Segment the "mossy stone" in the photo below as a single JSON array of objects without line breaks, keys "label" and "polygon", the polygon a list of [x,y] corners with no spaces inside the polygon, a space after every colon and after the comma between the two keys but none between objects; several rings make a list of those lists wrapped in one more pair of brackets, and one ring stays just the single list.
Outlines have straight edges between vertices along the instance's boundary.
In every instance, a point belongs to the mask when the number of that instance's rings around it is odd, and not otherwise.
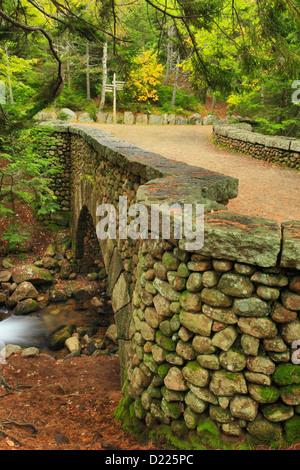
[{"label": "mossy stone", "polygon": [[182,277],[182,278],[186,278],[189,277],[190,273],[190,272],[186,264],[186,263],[181,262],[177,270],[178,275]]},{"label": "mossy stone", "polygon": [[284,428],[286,436],[286,440],[290,443],[297,442],[299,441],[300,431],[300,416],[293,416],[293,417],[284,422]]},{"label": "mossy stone", "polygon": [[34,299],[29,298],[21,301],[17,303],[16,307],[14,308],[13,313],[16,315],[24,315],[38,310],[39,309],[39,305],[37,301]]},{"label": "mossy stone", "polygon": [[187,363],[187,365],[183,368],[182,372],[185,379],[189,382],[195,385],[201,387],[206,387],[209,381],[209,371],[205,369],[196,361],[191,361]]},{"label": "mossy stone", "polygon": [[161,391],[162,395],[167,402],[182,401],[184,401],[185,393],[186,392],[184,392],[173,390],[168,389],[165,385],[161,389]]},{"label": "mossy stone", "polygon": [[280,390],[273,386],[263,386],[265,385],[254,384],[250,383],[248,386],[248,390],[251,397],[259,403],[265,404],[268,403],[273,403],[277,401],[279,399],[280,395]]},{"label": "mossy stone", "polygon": [[186,405],[190,407],[190,409],[196,413],[198,413],[200,414],[207,408],[208,404],[208,403],[201,399],[195,395],[194,395],[192,391],[188,391],[185,397],[185,401]]},{"label": "mossy stone", "polygon": [[232,372],[238,372],[242,370],[246,367],[247,361],[246,355],[241,351],[240,350],[235,348],[232,348],[227,351],[223,351],[220,355],[220,364],[226,369]]},{"label": "mossy stone", "polygon": [[156,341],[159,346],[168,351],[172,352],[176,350],[176,342],[175,342],[170,338],[164,335],[163,334],[161,331],[157,331],[156,334]]},{"label": "mossy stone", "polygon": [[254,290],[254,286],[248,277],[238,274],[229,272],[224,274],[223,274],[219,281],[218,285],[218,289],[222,291],[224,294],[235,297],[241,298],[245,298],[250,297]]},{"label": "mossy stone", "polygon": [[282,386],[294,384],[300,384],[300,368],[298,365],[288,364],[278,364],[280,365],[276,366],[275,371],[272,377],[272,378],[276,384]]},{"label": "mossy stone", "polygon": [[54,350],[60,349],[64,346],[65,340],[72,336],[73,328],[70,324],[60,329],[49,337],[49,347],[52,349],[56,349]]},{"label": "mossy stone", "polygon": [[281,388],[281,398],[284,403],[289,405],[291,406],[295,406],[300,405],[300,385],[298,384],[290,384],[292,385],[288,385]]},{"label": "mossy stone", "polygon": [[169,270],[174,271],[179,267],[180,262],[172,252],[166,251],[165,251],[162,257],[162,262],[165,267]]},{"label": "mossy stone", "polygon": [[181,325],[180,320],[179,314],[175,314],[171,319],[170,322],[170,326],[172,331],[178,331]]},{"label": "mossy stone", "polygon": [[176,420],[177,419],[182,415],[184,408],[183,403],[181,402],[170,402],[166,401],[163,397],[161,404],[162,411],[164,412],[166,416]]},{"label": "mossy stone", "polygon": [[164,379],[168,372],[171,367],[171,365],[169,364],[163,363],[165,364],[161,364],[158,368],[157,373],[158,374],[160,378]]},{"label": "mossy stone", "polygon": [[278,403],[270,405],[266,405],[262,410],[264,417],[270,421],[274,422],[278,422],[285,421],[290,418],[294,415],[294,411],[293,407],[279,403]]},{"label": "mossy stone", "polygon": [[176,290],[177,291],[181,291],[185,289],[186,285],[186,280],[183,276],[182,278],[177,271],[168,271],[167,276],[168,281],[172,288]]},{"label": "mossy stone", "polygon": [[202,273],[200,273],[194,272],[189,275],[187,282],[186,287],[189,292],[199,292],[202,287],[203,283],[202,282]]},{"label": "mossy stone", "polygon": [[202,443],[207,445],[214,449],[218,449],[222,448],[222,444],[219,431],[217,426],[212,419],[208,417],[200,416],[198,425],[196,430],[200,440]]},{"label": "mossy stone", "polygon": [[165,362],[166,358],[167,354],[168,356],[168,351],[167,351],[159,346],[160,345],[155,344],[151,349],[151,352],[154,360],[157,364],[161,364]]},{"label": "mossy stone", "polygon": [[159,328],[163,335],[168,337],[172,336],[173,332],[173,331],[171,327],[170,322],[169,320],[165,320],[160,323]]},{"label": "mossy stone", "polygon": [[144,419],[146,415],[146,411],[143,406],[141,401],[141,397],[137,397],[137,398],[134,403],[134,408],[135,416],[139,419]]},{"label": "mossy stone", "polygon": [[201,292],[201,298],[202,302],[214,307],[230,307],[232,304],[232,299],[228,296],[219,290],[214,288],[207,288],[205,287]]},{"label": "mossy stone", "polygon": [[224,409],[219,406],[210,404],[209,411],[210,416],[213,420],[218,422],[221,423],[229,423],[234,421],[235,419],[231,414],[230,410],[228,408]]},{"label": "mossy stone", "polygon": [[155,399],[159,399],[163,396],[162,395],[160,387],[156,387],[151,383],[147,389],[147,392],[151,398]]},{"label": "mossy stone", "polygon": [[182,308],[187,311],[194,312],[199,312],[201,309],[202,303],[200,294],[194,293],[188,292],[190,291],[186,291],[181,294],[180,299],[180,301],[179,299]]},{"label": "mossy stone", "polygon": [[157,373],[158,368],[158,364],[157,363],[154,359],[152,354],[147,354],[145,353],[143,357],[144,364],[154,373]]},{"label": "mossy stone", "polygon": [[146,389],[145,391],[143,391],[140,398],[141,398],[141,403],[143,407],[146,411],[150,409],[152,401],[152,398]]},{"label": "mossy stone", "polygon": [[199,420],[199,414],[195,413],[190,407],[186,407],[184,411],[184,420],[186,425],[188,429],[194,429],[197,427]]},{"label": "mossy stone", "polygon": [[170,301],[178,301],[180,298],[180,292],[175,290],[169,283],[161,280],[156,277],[153,283],[154,286],[161,295],[161,296]]},{"label": "mossy stone", "polygon": [[268,441],[266,442],[275,441],[280,441],[282,434],[282,429],[280,424],[274,423],[267,420],[261,417],[257,417],[251,422],[247,426],[247,430],[251,436],[260,441]]},{"label": "mossy stone", "polygon": [[173,420],[171,423],[171,428],[174,433],[178,436],[186,436],[188,431],[188,429],[184,420],[182,419],[178,419],[180,420]]}]

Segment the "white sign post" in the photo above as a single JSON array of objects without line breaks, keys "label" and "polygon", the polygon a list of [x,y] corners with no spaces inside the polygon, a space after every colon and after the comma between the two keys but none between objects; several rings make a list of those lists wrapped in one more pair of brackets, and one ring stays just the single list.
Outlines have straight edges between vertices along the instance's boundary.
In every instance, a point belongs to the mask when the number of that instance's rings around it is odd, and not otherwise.
[{"label": "white sign post", "polygon": [[116,102],[116,97],[117,91],[122,91],[124,87],[125,82],[123,81],[117,81],[116,78],[116,73],[114,73],[113,79],[113,83],[111,84],[106,84],[106,86],[105,91],[108,92],[113,93],[113,122],[116,123],[117,121]]}]

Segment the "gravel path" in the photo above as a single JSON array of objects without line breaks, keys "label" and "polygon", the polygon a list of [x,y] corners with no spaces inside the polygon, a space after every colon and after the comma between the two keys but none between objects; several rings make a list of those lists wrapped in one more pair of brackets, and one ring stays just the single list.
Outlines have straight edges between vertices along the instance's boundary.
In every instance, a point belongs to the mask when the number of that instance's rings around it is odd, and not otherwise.
[{"label": "gravel path", "polygon": [[222,150],[214,146],[210,141],[212,126],[150,126],[98,124],[86,124],[98,127],[116,136],[121,139],[138,146],[143,149],[157,153],[163,156],[222,173],[239,179],[239,197],[229,202],[228,207],[230,211],[252,216],[256,216],[281,221],[300,220],[300,174],[293,170],[285,169],[261,161],[251,157]]}]

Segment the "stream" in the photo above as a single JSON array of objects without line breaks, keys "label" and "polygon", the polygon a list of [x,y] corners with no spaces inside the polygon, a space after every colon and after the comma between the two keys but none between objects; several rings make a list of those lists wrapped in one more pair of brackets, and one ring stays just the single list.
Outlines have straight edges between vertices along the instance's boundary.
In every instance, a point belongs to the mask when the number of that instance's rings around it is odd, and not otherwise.
[{"label": "stream", "polygon": [[51,302],[44,308],[33,313],[25,315],[14,315],[12,311],[5,307],[0,307],[0,351],[6,344],[16,344],[22,347],[36,346],[42,352],[44,352],[56,358],[60,358],[67,354],[66,348],[59,350],[54,350],[49,347],[49,339],[52,334],[61,328],[68,325],[72,325],[80,337],[86,335],[90,338],[99,338],[104,339],[106,330],[110,324],[112,319],[112,311],[107,299],[103,298],[103,306],[94,306],[88,301],[79,301],[71,298],[62,302]]}]

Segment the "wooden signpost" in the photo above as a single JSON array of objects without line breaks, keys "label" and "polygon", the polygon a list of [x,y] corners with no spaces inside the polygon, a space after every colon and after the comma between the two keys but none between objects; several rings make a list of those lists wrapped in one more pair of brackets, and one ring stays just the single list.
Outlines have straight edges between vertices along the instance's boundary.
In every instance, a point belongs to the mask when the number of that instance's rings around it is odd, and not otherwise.
[{"label": "wooden signpost", "polygon": [[116,123],[117,121],[116,102],[117,91],[122,91],[124,87],[125,82],[123,81],[117,81],[116,78],[116,73],[114,73],[113,79],[113,83],[111,84],[106,84],[105,91],[111,93],[113,93],[113,122]]}]

